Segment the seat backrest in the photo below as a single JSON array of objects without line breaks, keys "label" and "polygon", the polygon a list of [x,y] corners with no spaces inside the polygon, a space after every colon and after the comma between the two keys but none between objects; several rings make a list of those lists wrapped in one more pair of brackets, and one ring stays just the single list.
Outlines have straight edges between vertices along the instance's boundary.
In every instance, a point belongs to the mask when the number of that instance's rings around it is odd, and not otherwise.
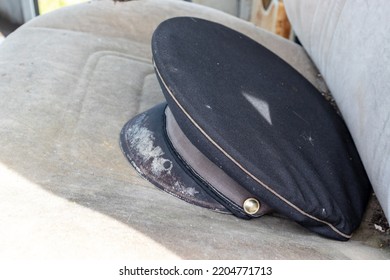
[{"label": "seat backrest", "polygon": [[322,74],[338,105],[352,135],[378,199],[388,219],[390,218],[390,71],[390,22],[388,16],[390,12],[390,1],[383,0],[373,1],[351,0],[284,0],[289,18],[294,30],[302,44]]}]

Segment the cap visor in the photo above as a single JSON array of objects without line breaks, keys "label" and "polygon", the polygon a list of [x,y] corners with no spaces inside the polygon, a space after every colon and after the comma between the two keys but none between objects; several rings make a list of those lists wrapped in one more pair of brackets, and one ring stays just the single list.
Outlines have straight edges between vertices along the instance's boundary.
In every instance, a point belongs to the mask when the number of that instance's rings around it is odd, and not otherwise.
[{"label": "cap visor", "polygon": [[223,213],[231,213],[207,193],[203,189],[196,178],[191,175],[173,150],[166,134],[165,126],[165,113],[166,103],[162,103],[135,117],[125,124],[120,135],[120,145],[123,152],[127,159],[140,175],[156,186],[164,191],[189,203]]}]

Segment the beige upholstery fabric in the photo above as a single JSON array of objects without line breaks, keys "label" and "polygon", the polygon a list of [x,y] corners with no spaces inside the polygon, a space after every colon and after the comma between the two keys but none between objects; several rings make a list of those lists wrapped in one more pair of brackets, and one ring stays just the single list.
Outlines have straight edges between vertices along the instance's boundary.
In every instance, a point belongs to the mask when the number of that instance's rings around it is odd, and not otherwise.
[{"label": "beige upholstery fabric", "polygon": [[301,259],[390,258],[390,250],[377,249],[381,242],[380,235],[370,230],[365,222],[349,243],[334,242],[315,235],[283,217],[266,217],[256,220],[246,221],[193,206],[160,191],[138,176],[121,153],[118,142],[120,130],[126,121],[136,114],[164,100],[151,64],[150,40],[153,30],[165,18],[182,15],[189,15],[211,19],[235,28],[269,47],[293,65],[321,90],[327,90],[302,47],[263,31],[251,24],[217,11],[180,1],[149,0],[120,3],[100,0],[63,9],[38,18],[23,26],[5,40],[0,47],[0,258],[102,258],[153,259],[183,258],[188,259]]},{"label": "beige upholstery fabric", "polygon": [[390,23],[389,19],[390,7],[390,1],[334,0],[327,1],[319,0],[286,0],[286,8],[294,29],[303,45],[323,75],[347,123],[358,149],[377,196],[389,220],[390,218],[390,86],[389,80],[390,74]]}]

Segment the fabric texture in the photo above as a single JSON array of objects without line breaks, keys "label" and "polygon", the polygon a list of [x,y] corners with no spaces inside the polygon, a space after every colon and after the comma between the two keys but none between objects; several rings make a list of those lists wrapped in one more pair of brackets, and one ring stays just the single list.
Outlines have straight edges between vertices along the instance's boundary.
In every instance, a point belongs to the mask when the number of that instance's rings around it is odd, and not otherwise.
[{"label": "fabric texture", "polygon": [[390,62],[390,23],[388,16],[390,9],[390,2],[383,0],[373,2],[348,0],[333,0],[329,1],[313,0],[285,0],[286,7],[289,18],[300,41],[321,72],[329,87],[336,101],[352,135],[375,192],[388,219],[390,218],[390,85],[388,81],[390,70],[388,66]]}]

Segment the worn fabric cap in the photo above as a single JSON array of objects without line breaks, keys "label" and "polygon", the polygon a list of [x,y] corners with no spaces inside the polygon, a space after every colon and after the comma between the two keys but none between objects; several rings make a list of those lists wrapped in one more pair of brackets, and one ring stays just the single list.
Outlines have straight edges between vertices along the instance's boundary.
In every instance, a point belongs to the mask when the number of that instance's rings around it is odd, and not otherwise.
[{"label": "worn fabric cap", "polygon": [[266,48],[242,34],[219,24],[196,18],[182,17],[166,20],[156,29],[152,41],[152,47],[155,71],[168,104],[161,104],[135,117],[126,124],[121,133],[121,147],[128,159],[140,174],[160,188],[188,202],[222,212],[228,212],[245,219],[261,216],[271,211],[287,216],[310,230],[327,237],[339,240],[348,240],[361,221],[371,190],[370,184],[351,137],[342,119],[314,87],[292,67]]}]

